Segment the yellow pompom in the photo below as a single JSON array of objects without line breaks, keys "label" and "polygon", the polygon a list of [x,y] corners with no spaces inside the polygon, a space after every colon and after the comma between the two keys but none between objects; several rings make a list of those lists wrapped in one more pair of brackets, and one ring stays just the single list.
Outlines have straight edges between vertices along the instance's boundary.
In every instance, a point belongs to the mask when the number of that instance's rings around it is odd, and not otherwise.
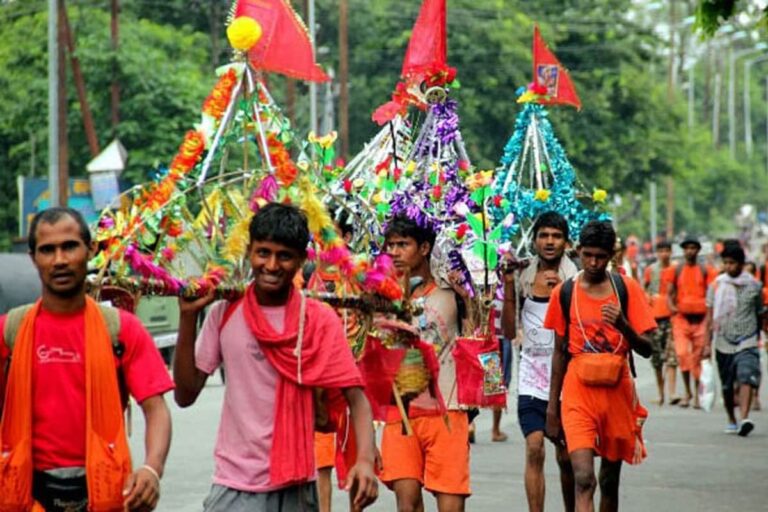
[{"label": "yellow pompom", "polygon": [[237,50],[244,51],[248,51],[259,41],[262,36],[262,27],[255,19],[246,16],[242,16],[237,18],[231,23],[227,29],[227,37],[232,47]]},{"label": "yellow pompom", "polygon": [[602,189],[595,189],[593,193],[593,199],[594,201],[599,203],[603,203],[606,201],[608,194],[606,190]]},{"label": "yellow pompom", "polygon": [[551,193],[550,190],[544,189],[538,189],[535,194],[534,199],[541,202],[546,202],[549,198]]}]

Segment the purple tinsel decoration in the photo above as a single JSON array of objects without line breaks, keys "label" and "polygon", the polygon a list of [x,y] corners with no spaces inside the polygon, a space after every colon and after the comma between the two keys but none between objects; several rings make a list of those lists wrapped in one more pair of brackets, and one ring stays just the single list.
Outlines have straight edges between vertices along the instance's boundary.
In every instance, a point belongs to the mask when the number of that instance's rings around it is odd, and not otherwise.
[{"label": "purple tinsel decoration", "polygon": [[422,128],[422,136],[417,139],[418,144],[414,151],[414,157],[418,160],[423,159],[431,155],[433,157],[439,157],[438,152],[440,145],[444,147],[450,145],[456,140],[459,128],[459,117],[457,113],[458,104],[456,100],[450,99],[446,101],[447,102],[435,104],[430,107],[431,111],[431,122]]},{"label": "purple tinsel decoration", "polygon": [[469,192],[459,176],[458,162],[459,156],[453,147],[459,140],[459,117],[457,113],[458,103],[452,98],[443,103],[432,105],[428,122],[422,128],[413,153],[413,158],[422,162],[432,159],[440,160],[443,171],[441,188],[441,197],[439,201],[432,201],[435,188],[429,180],[431,169],[423,169],[417,174],[418,178],[407,190],[396,193],[391,204],[391,211],[393,215],[403,214],[413,220],[420,226],[439,230],[442,224],[455,219],[454,207],[461,202],[470,206],[474,205],[469,198]]}]

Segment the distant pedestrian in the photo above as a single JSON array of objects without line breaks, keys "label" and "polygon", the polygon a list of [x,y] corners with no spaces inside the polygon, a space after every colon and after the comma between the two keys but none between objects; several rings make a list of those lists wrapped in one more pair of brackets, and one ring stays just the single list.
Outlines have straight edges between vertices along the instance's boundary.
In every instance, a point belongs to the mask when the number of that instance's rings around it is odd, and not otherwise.
[{"label": "distant pedestrian", "polygon": [[[702,245],[696,238],[688,237],[680,245],[684,252],[684,261],[676,267],[674,272],[670,274],[671,280],[668,290],[668,299],[669,307],[673,314],[672,323],[673,336],[679,368],[682,375],[686,396],[680,403],[680,407],[688,407],[692,398],[694,408],[700,408],[698,394],[693,392],[698,389],[701,372],[702,351],[705,343],[706,292],[709,285],[717,276],[717,270],[710,265],[699,262],[698,257]],[[691,385],[691,375],[693,379],[693,389]]]},{"label": "distant pedestrian", "polygon": [[654,318],[658,326],[652,338],[653,350],[651,361],[656,377],[659,405],[663,405],[665,401],[665,394],[664,389],[666,381],[670,404],[674,405],[680,402],[680,398],[676,394],[676,383],[677,359],[672,339],[671,312],[667,299],[667,290],[672,279],[669,274],[674,272],[674,268],[671,263],[671,243],[662,241],[656,244],[656,253],[657,261],[645,268],[643,283],[653,312]]},{"label": "distant pedestrian", "polygon": [[[705,359],[711,355],[711,343],[714,339],[715,354],[722,385],[723,398],[729,423],[724,431],[746,437],[755,427],[749,416],[755,390],[759,388],[761,377],[760,360],[758,347],[760,326],[763,310],[761,285],[752,275],[744,271],[745,257],[744,250],[736,244],[725,244],[721,256],[725,270],[709,288],[707,298],[707,341],[702,354]],[[734,386],[738,386],[740,417],[738,423],[735,415]]]}]

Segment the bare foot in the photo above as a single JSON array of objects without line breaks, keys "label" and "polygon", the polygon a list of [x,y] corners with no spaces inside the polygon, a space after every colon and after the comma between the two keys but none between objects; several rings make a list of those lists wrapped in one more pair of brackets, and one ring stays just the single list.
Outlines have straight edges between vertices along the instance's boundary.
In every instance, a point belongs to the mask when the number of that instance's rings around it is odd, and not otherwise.
[{"label": "bare foot", "polygon": [[500,432],[496,432],[492,433],[492,439],[491,437],[492,442],[505,442],[508,440],[508,436],[504,432],[498,431]]}]

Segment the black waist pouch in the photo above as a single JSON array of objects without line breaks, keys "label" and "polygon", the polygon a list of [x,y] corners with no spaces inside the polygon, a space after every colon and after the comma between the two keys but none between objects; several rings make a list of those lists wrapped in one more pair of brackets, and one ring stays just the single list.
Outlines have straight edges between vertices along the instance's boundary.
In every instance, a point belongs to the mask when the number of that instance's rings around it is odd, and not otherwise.
[{"label": "black waist pouch", "polygon": [[35,471],[33,478],[33,496],[36,501],[45,508],[46,512],[87,512],[88,497],[86,477],[82,468],[68,468],[63,470],[41,471]]}]

